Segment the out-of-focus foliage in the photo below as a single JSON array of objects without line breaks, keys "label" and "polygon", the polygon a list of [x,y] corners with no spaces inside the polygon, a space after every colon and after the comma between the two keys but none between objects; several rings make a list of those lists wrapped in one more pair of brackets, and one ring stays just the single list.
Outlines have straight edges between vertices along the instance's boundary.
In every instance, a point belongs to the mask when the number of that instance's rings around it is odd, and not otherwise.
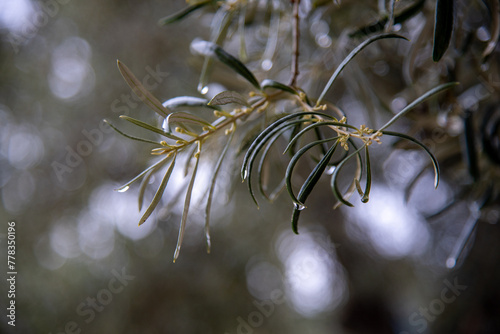
[{"label": "out-of-focus foliage", "polygon": [[[271,1],[121,1],[5,0],[0,3],[0,86],[0,189],[1,206],[0,248],[5,249],[6,221],[17,222],[16,329],[1,321],[0,331],[10,333],[110,332],[125,333],[423,333],[497,333],[499,329],[499,215],[500,114],[498,99],[500,85],[498,1],[448,1],[414,0],[386,1],[331,0]],[[5,311],[7,284],[2,278],[0,305]],[[149,166],[139,184],[124,184]],[[300,213],[299,236],[290,229],[290,208],[294,230]],[[169,259],[178,256],[182,240],[182,255],[174,265]],[[433,188],[439,166],[439,188]],[[353,204],[332,210],[337,203]],[[248,184],[240,183],[242,171]]]}]

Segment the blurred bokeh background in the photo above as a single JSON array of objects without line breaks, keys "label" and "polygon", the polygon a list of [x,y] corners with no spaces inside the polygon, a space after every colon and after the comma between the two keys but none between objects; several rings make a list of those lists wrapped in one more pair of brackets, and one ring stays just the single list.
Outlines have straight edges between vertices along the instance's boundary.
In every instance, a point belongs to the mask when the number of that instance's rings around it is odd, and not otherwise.
[{"label": "blurred bokeh background", "polygon": [[[159,18],[186,7],[186,1],[0,0],[0,243],[1,333],[432,333],[500,333],[500,241],[498,194],[498,115],[498,91],[500,86],[498,47],[483,66],[478,60],[491,34],[491,18],[484,2],[470,5],[457,0],[457,31],[450,52],[438,65],[430,61],[433,1],[427,1],[420,13],[396,29],[413,40],[411,44],[383,42],[367,50],[346,72],[331,98],[355,119],[378,123],[444,78],[463,82],[442,104],[416,110],[411,121],[403,121],[400,129],[419,135],[442,160],[443,178],[437,191],[432,188],[432,170],[425,169],[428,161],[424,153],[388,142],[372,151],[375,177],[370,203],[332,210],[334,199],[327,181],[316,188],[301,219],[299,236],[292,233],[289,222],[292,206],[285,193],[273,203],[263,203],[257,211],[238,175],[241,157],[227,163],[223,170],[212,220],[212,252],[206,254],[203,227],[203,206],[193,208],[179,261],[172,263],[182,205],[169,203],[183,190],[182,175],[170,186],[154,216],[138,228],[137,187],[123,193],[113,191],[149,165],[150,156],[141,144],[121,138],[101,121],[106,118],[132,133],[136,130],[119,122],[118,116],[125,113],[153,123],[152,111],[136,100],[115,66],[118,58],[140,78],[148,76],[151,90],[161,101],[180,95],[198,96],[197,84],[202,61],[190,53],[190,42],[197,37],[208,39],[211,15],[196,14],[167,28],[156,25]],[[317,2],[303,1],[302,54],[303,68],[298,84],[318,95],[332,70],[358,42],[348,38],[346,31],[377,19],[377,3],[342,0],[342,6],[306,7]],[[464,116],[473,113],[478,131],[483,119],[493,122],[489,147],[484,148],[485,140],[477,142],[480,174],[471,177],[465,157]],[[7,222],[16,222],[16,327],[7,323]],[[258,63],[259,48],[265,47],[269,29],[265,26],[248,29],[249,61],[263,79],[274,63]],[[272,57],[282,68],[273,68],[275,78],[287,78],[289,54],[278,47]],[[464,241],[464,251],[455,266],[447,260]],[[221,73],[213,79],[223,86],[232,82]],[[405,189],[411,184],[410,204],[405,203]],[[203,190],[195,191],[194,199],[202,199]],[[476,208],[487,201],[483,211]],[[399,7],[413,2],[401,1]]]}]

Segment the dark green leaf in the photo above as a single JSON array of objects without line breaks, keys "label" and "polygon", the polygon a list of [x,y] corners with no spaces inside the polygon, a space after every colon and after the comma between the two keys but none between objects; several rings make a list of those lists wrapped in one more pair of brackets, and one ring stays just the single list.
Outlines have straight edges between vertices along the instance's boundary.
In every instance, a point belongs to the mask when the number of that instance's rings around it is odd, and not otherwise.
[{"label": "dark green leaf", "polygon": [[273,80],[267,79],[266,79],[261,83],[262,89],[269,88],[273,88],[281,90],[295,95],[299,95],[297,91],[293,88],[289,86]]},{"label": "dark green leaf", "polygon": [[[399,24],[404,22],[410,18],[421,12],[422,8],[425,3],[425,0],[418,0],[400,13],[396,14],[394,18],[394,24]],[[388,22],[388,18],[385,17],[377,22],[363,27],[358,29],[354,32],[349,34],[349,37],[361,37],[364,35],[369,35],[378,32],[382,31]]]},{"label": "dark green leaf", "polygon": [[298,199],[295,195],[293,191],[292,184],[292,177],[294,168],[298,161],[305,153],[311,149],[316,146],[333,140],[337,140],[339,137],[334,137],[312,142],[307,144],[303,147],[297,151],[297,153],[293,156],[288,165],[285,175],[285,182],[287,190],[291,198],[295,205],[299,206],[303,206],[305,204]]},{"label": "dark green leaf", "polygon": [[211,42],[201,40],[197,40],[192,43],[192,48],[198,53],[205,56],[214,57],[220,61],[228,66],[243,77],[248,81],[256,88],[260,90],[260,85],[255,77],[251,71],[239,60],[235,57],[231,55],[224,50],[216,44]]},{"label": "dark green leaf", "polygon": [[428,91],[419,97],[409,104],[377,131],[382,131],[384,130],[409,111],[422,102],[432,96],[438,93],[451,87],[460,84],[457,82],[453,82],[449,83],[443,84],[432,89]]},{"label": "dark green leaf", "polygon": [[341,203],[350,207],[354,207],[351,203],[344,199],[341,193],[338,188],[337,183],[338,174],[347,161],[349,160],[357,154],[359,159],[359,152],[364,148],[366,144],[365,144],[347,157],[339,163],[339,164],[332,175],[331,181],[331,185],[333,192],[335,196],[339,201]]},{"label": "dark green leaf", "polygon": [[356,47],[341,63],[331,77],[325,87],[317,101],[316,106],[320,105],[323,99],[335,80],[341,72],[346,65],[360,52],[368,45],[375,41],[382,39],[395,38],[403,39],[408,40],[404,37],[396,34],[391,33],[387,34],[383,34],[372,37],[369,38]]},{"label": "dark green leaf", "polygon": [[434,37],[433,42],[433,54],[432,52],[433,61],[438,62],[442,57],[446,51],[450,43],[451,36],[452,36],[454,16],[454,0],[437,0],[436,4],[435,17]]},{"label": "dark green leaf", "polygon": [[[320,161],[311,172],[299,191],[298,198],[299,203],[304,203],[311,192],[319,180],[324,171],[328,165],[330,160],[338,145],[338,140],[328,151],[323,157]],[[303,209],[302,204],[295,203],[291,221],[292,225],[292,229],[294,233],[298,234],[298,220],[301,210]]]},{"label": "dark green leaf", "polygon": [[386,131],[382,131],[383,134],[402,138],[410,141],[416,144],[425,150],[426,152],[429,156],[431,160],[433,167],[435,176],[434,180],[434,184],[435,188],[437,188],[439,184],[439,173],[440,175],[439,165],[437,160],[427,147],[422,143],[416,139],[412,137],[405,134],[401,133]]},{"label": "dark green leaf", "polygon": [[371,188],[371,167],[369,155],[369,150],[367,145],[365,148],[365,155],[366,175],[366,182],[365,189],[364,193],[362,197],[362,202],[365,203],[369,201],[369,196]]},{"label": "dark green leaf", "polygon": [[209,4],[214,1],[212,0],[206,0],[208,1],[203,1],[187,7],[178,12],[160,19],[158,22],[159,25],[166,25],[180,20],[187,16],[191,13],[198,9],[203,7],[208,4]]}]

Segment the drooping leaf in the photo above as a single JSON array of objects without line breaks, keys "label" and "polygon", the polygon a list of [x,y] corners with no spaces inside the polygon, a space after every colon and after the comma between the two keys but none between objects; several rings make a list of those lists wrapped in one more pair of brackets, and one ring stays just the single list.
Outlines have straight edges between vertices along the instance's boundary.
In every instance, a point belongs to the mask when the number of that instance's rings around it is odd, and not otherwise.
[{"label": "drooping leaf", "polygon": [[212,106],[213,105],[224,105],[233,103],[236,104],[249,107],[250,105],[243,95],[242,97],[240,93],[233,91],[223,91],[212,98],[208,104]]},{"label": "drooping leaf", "polygon": [[295,144],[298,139],[306,133],[311,130],[319,127],[333,125],[331,126],[345,127],[353,129],[357,129],[357,128],[351,125],[334,121],[323,121],[319,122],[316,122],[307,126],[298,133],[291,139],[284,152],[285,153]]},{"label": "drooping leaf", "polygon": [[152,95],[134,75],[126,65],[117,60],[117,65],[121,74],[127,83],[132,89],[135,94],[148,106],[159,115],[163,117],[167,116],[169,113],[168,109],[163,106],[158,100],[157,98]]},{"label": "drooping leaf", "polygon": [[438,161],[437,160],[430,150],[422,143],[416,139],[412,137],[402,133],[393,132],[389,131],[382,131],[383,134],[402,138],[410,141],[416,144],[425,150],[425,151],[429,156],[431,160],[433,167],[435,176],[434,179],[434,184],[435,188],[437,188],[439,184],[439,177],[440,173]]},{"label": "drooping leaf", "polygon": [[[266,137],[279,126],[283,123],[288,121],[292,119],[292,118],[308,116],[317,115],[327,119],[333,119],[333,117],[329,115],[323,113],[315,112],[300,112],[296,113],[287,115],[280,118],[276,121],[271,124],[254,139],[247,151],[244,158],[241,170],[241,176],[242,180],[246,180],[248,173],[248,163],[253,154],[257,147],[261,146],[263,140],[269,137]],[[309,120],[303,120],[306,121],[311,121]]]},{"label": "drooping leaf", "polygon": [[377,131],[382,131],[391,125],[409,111],[422,102],[432,96],[442,91],[459,84],[458,82],[452,82],[450,83],[442,84],[428,91],[413,101],[404,108],[390,120]]},{"label": "drooping leaf", "polygon": [[255,146],[253,151],[248,160],[248,166],[247,171],[248,175],[246,175],[247,183],[249,192],[255,204],[259,207],[258,203],[255,196],[252,185],[252,173],[253,165],[257,155],[268,141],[277,133],[287,128],[292,127],[297,124],[305,121],[300,119],[298,120],[291,121],[287,123],[282,123],[275,127]]},{"label": "drooping leaf", "polygon": [[210,253],[211,248],[210,227],[210,220],[211,206],[215,189],[217,178],[223,161],[234,136],[234,130],[229,136],[223,149],[215,166],[214,173],[211,180],[210,187],[208,192],[207,201],[205,209],[205,233],[206,239],[207,253]]},{"label": "drooping leaf", "polygon": [[335,80],[341,72],[346,65],[360,52],[368,45],[375,41],[382,39],[394,38],[403,39],[407,40],[407,38],[393,33],[383,34],[371,37],[366,40],[359,45],[353,50],[349,54],[341,63],[331,77],[320,95],[316,103],[316,107],[320,105],[323,99]]},{"label": "drooping leaf", "polygon": [[160,201],[165,189],[173,170],[175,166],[176,157],[177,153],[174,153],[172,160],[168,169],[157,191],[154,196],[152,201],[146,211],[141,218],[139,222],[139,226],[143,224],[149,217],[156,207]]},{"label": "drooping leaf", "polygon": [[198,9],[203,7],[213,2],[213,0],[205,0],[207,1],[202,1],[187,7],[183,9],[178,12],[171,15],[169,15],[159,20],[158,23],[160,25],[165,25],[173,23],[183,19],[184,18],[190,14]]},{"label": "drooping leaf", "polygon": [[358,153],[367,145],[365,144],[347,157],[339,163],[339,164],[332,175],[331,181],[331,185],[333,192],[335,196],[339,201],[341,203],[350,207],[354,207],[351,203],[346,200],[345,200],[340,191],[338,188],[337,181],[338,175],[340,171],[347,162],[348,161],[353,157],[360,154]]},{"label": "drooping leaf", "polygon": [[435,19],[434,33],[433,44],[433,51],[432,56],[434,62],[438,62],[442,57],[446,51],[450,43],[451,38],[453,29],[454,13],[454,0],[436,0]]},{"label": "drooping leaf", "polygon": [[366,181],[365,190],[362,197],[361,201],[366,204],[369,200],[369,196],[371,188],[371,167],[369,155],[369,150],[367,145],[365,148],[365,156],[366,176]]},{"label": "drooping leaf", "polygon": [[216,58],[239,74],[248,81],[256,88],[260,90],[260,85],[259,83],[251,71],[239,60],[235,57],[226,52],[226,51],[216,44],[211,42],[200,40],[195,40],[191,45],[193,50],[202,55]]},{"label": "drooping leaf", "polygon": [[193,187],[197,172],[199,161],[199,150],[197,155],[195,153],[195,164],[193,168],[192,174],[187,190],[183,210],[183,212],[180,225],[178,238],[176,248],[174,253],[173,262],[175,263],[180,253],[181,246],[183,241],[185,228],[189,211],[192,194]]},{"label": "drooping leaf", "polygon": [[294,168],[300,158],[308,151],[314,147],[330,141],[337,140],[339,137],[334,137],[312,142],[307,144],[303,147],[297,151],[297,153],[293,156],[288,165],[286,170],[285,177],[285,182],[287,190],[291,198],[295,205],[299,206],[303,206],[304,204],[299,198],[295,196],[292,186],[292,177]]},{"label": "drooping leaf", "polygon": [[[304,203],[314,187],[315,187],[321,176],[328,165],[330,160],[338,145],[338,141],[336,141],[312,171],[302,186],[300,190],[298,195],[298,199],[300,203]],[[294,233],[298,234],[298,220],[302,207],[299,205],[294,205],[291,222],[292,224],[292,229]]]}]

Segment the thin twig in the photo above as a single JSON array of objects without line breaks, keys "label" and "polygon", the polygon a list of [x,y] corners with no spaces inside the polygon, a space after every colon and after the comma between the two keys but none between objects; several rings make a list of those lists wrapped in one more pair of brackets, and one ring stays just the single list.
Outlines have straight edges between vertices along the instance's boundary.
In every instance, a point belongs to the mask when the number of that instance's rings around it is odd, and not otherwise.
[{"label": "thin twig", "polygon": [[291,70],[292,72],[290,81],[288,85],[294,87],[296,83],[297,78],[299,74],[299,50],[300,28],[300,21],[299,12],[300,0],[290,0],[293,4],[293,43],[292,66]]}]

